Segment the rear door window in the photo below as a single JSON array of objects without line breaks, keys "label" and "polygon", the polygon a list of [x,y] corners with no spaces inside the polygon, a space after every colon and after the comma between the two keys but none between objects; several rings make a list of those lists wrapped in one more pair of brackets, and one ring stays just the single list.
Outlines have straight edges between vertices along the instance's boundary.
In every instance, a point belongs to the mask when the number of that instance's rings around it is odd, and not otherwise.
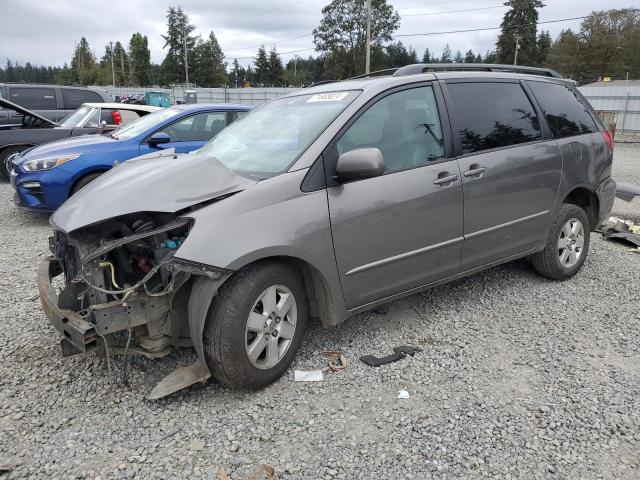
[{"label": "rear door window", "polygon": [[10,101],[31,110],[57,110],[57,102],[54,88],[26,87],[20,87],[12,86],[10,89]]},{"label": "rear door window", "polygon": [[103,98],[95,92],[81,89],[61,88],[62,96],[65,109],[75,109],[80,107],[84,103],[103,103]]},{"label": "rear door window", "polygon": [[463,154],[470,154],[485,150],[510,146],[542,139],[539,121],[533,106],[519,83],[489,82],[467,83],[459,83],[447,84],[455,116],[455,124]]},{"label": "rear door window", "polygon": [[591,114],[573,90],[568,86],[549,82],[527,81],[527,84],[532,91],[544,114],[554,137],[558,138],[596,132],[598,128]]}]

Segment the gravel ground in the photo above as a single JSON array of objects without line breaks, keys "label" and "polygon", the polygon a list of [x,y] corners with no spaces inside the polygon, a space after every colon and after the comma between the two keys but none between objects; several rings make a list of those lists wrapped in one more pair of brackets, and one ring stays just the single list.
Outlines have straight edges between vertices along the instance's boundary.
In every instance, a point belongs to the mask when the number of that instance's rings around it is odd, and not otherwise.
[{"label": "gravel ground", "polygon": [[[0,459],[16,464],[8,478],[198,478],[215,479],[221,465],[233,479],[245,479],[263,463],[273,464],[280,478],[310,479],[493,478],[640,478],[640,345],[638,295],[640,291],[640,257],[594,233],[591,251],[583,270],[571,281],[557,284],[537,276],[525,260],[506,265],[394,303],[388,313],[364,313],[333,329],[310,328],[294,368],[306,370],[324,366],[323,351],[342,350],[348,358],[348,367],[318,383],[293,383],[289,374],[260,392],[232,391],[210,382],[161,401],[150,402],[144,397],[162,376],[193,358],[187,350],[156,362],[133,358],[128,369],[129,386],[122,384],[123,362],[116,358],[110,378],[106,361],[95,356],[62,358],[54,329],[48,325],[38,301],[35,280],[37,263],[47,253],[47,218],[18,211],[12,204],[10,187],[3,183],[0,187],[0,297],[2,308],[0,312]],[[626,144],[615,148],[615,177],[640,183],[640,145]],[[376,369],[358,362],[358,356],[389,354],[399,344],[418,344],[425,350],[419,355]],[[638,203],[626,204],[617,201],[613,214],[639,217]],[[397,399],[400,388],[410,392],[410,399]]]}]

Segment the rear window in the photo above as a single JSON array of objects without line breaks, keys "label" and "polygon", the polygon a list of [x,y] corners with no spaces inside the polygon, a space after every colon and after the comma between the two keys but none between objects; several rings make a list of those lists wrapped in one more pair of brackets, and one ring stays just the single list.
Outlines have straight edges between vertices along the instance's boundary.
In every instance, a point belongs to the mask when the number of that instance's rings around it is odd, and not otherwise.
[{"label": "rear window", "polygon": [[570,87],[556,83],[528,81],[527,82],[540,106],[552,132],[554,138],[558,138],[596,132],[598,128],[591,114],[576,94]]},{"label": "rear window", "polygon": [[447,85],[454,108],[456,129],[459,136],[463,154],[469,154],[490,149],[504,147],[533,141],[541,138],[540,124],[534,109],[520,84],[512,83],[497,83],[483,82],[481,83],[459,83]]},{"label": "rear window", "polygon": [[57,103],[54,88],[23,87],[11,86],[10,89],[10,101],[31,110],[57,110]]},{"label": "rear window", "polygon": [[95,92],[81,89],[62,88],[61,90],[65,109],[75,109],[80,107],[84,103],[94,103],[98,102],[102,104],[103,100],[101,96]]}]

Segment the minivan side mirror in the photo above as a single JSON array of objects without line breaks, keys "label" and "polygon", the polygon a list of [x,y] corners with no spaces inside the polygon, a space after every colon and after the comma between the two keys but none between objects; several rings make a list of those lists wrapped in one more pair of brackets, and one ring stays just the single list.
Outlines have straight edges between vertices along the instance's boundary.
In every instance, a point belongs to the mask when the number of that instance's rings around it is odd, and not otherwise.
[{"label": "minivan side mirror", "polygon": [[167,133],[163,132],[157,132],[147,139],[147,143],[151,146],[157,146],[157,145],[169,143],[171,140],[170,136]]},{"label": "minivan side mirror", "polygon": [[383,156],[379,149],[375,148],[361,148],[343,153],[338,159],[336,167],[337,180],[341,182],[366,179],[383,175],[384,171],[384,161]]}]

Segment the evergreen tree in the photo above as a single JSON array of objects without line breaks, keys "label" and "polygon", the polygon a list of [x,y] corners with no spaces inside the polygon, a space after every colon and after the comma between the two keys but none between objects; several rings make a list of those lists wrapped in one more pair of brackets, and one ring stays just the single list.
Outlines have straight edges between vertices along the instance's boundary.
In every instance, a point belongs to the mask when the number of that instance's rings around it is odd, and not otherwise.
[{"label": "evergreen tree", "polygon": [[269,79],[269,59],[264,44],[259,48],[257,56],[254,63],[255,65],[255,81],[262,87]]},{"label": "evergreen tree", "polygon": [[245,79],[245,70],[239,63],[237,59],[234,59],[232,68],[229,77],[230,86],[234,88],[242,87],[244,83]]},{"label": "evergreen tree", "polygon": [[422,63],[432,63],[432,58],[430,53],[429,48],[426,48],[422,58]]},{"label": "evergreen tree", "polygon": [[452,63],[452,55],[451,50],[449,44],[446,44],[444,49],[442,55],[440,62],[443,63]]},{"label": "evergreen tree", "polygon": [[465,63],[476,63],[476,57],[472,50],[471,49],[466,52],[464,60]]},{"label": "evergreen tree", "polygon": [[553,43],[549,51],[547,59],[547,65],[551,68],[555,69],[568,78],[572,78],[576,79],[580,74],[581,57],[581,49],[579,36],[574,33],[570,28],[562,31],[558,37]]},{"label": "evergreen tree", "polygon": [[73,82],[78,83],[82,85],[86,85],[94,83],[98,73],[96,60],[94,55],[90,49],[88,42],[85,37],[82,37],[80,41],[76,46],[71,62],[71,69],[73,73]]},{"label": "evergreen tree", "polygon": [[148,37],[139,33],[134,33],[131,38],[129,44],[130,74],[130,84],[136,86],[147,86],[152,84],[151,79],[151,68],[150,51],[148,45]]},{"label": "evergreen tree", "polygon": [[418,62],[417,56],[415,50],[412,48],[407,49],[401,41],[396,42],[398,43],[392,43],[385,47],[384,52],[386,57],[384,61],[386,68],[393,67],[400,67]]},{"label": "evergreen tree", "polygon": [[464,59],[460,50],[457,50],[454,57],[454,62],[457,63],[463,63],[464,61]]},{"label": "evergreen tree", "polygon": [[542,66],[546,64],[548,54],[550,49],[552,45],[552,40],[551,36],[548,31],[542,30],[537,38],[536,45],[536,61],[537,65]]},{"label": "evergreen tree", "polygon": [[198,40],[197,44],[194,50],[193,69],[192,81],[201,86],[214,87],[222,87],[226,85],[228,81],[226,70],[226,64],[224,61],[224,55],[213,32],[210,32],[209,36],[206,41]]},{"label": "evergreen tree", "polygon": [[282,83],[284,70],[283,65],[281,59],[274,46],[269,52],[268,67],[268,81],[271,86],[280,86]]},{"label": "evergreen tree", "polygon": [[520,46],[519,53],[519,63],[528,64],[536,63],[538,56],[536,44],[536,36],[538,17],[538,9],[544,6],[541,0],[507,0],[504,5],[510,8],[503,17],[501,25],[501,31],[496,44],[496,50],[498,59],[498,63],[511,64],[515,61],[516,35]]},{"label": "evergreen tree", "polygon": [[163,48],[168,48],[167,54],[162,63],[162,67],[164,78],[166,83],[185,83],[186,75],[185,60],[184,56],[186,43],[187,60],[191,61],[196,43],[196,39],[192,34],[195,28],[189,21],[188,17],[183,11],[181,7],[176,7],[170,6],[167,12],[167,35],[162,36],[165,41]]},{"label": "evergreen tree", "polygon": [[475,60],[475,63],[486,63],[483,59],[481,54],[479,53],[478,53]]}]

